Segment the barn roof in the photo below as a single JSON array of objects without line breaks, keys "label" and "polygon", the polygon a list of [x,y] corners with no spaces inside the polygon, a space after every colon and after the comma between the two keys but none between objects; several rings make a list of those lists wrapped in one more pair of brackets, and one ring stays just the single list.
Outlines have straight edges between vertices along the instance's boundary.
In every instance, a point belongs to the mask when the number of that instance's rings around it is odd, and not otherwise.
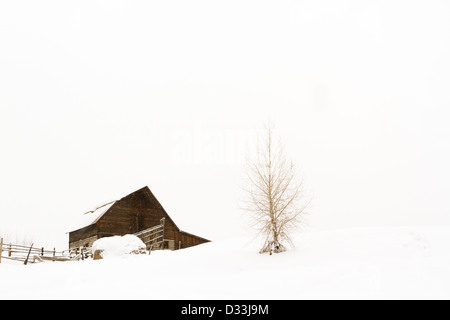
[{"label": "barn roof", "polygon": [[72,226],[72,230],[77,230],[95,223],[113,206],[116,201],[109,201],[97,207],[90,211],[88,211],[82,214],[79,218]]},{"label": "barn roof", "polygon": [[119,200],[111,201],[105,203],[99,206],[90,211],[85,212],[79,220],[73,227],[72,230],[75,231],[96,223],[102,216],[106,214],[111,207],[116,203],[126,198],[142,192],[149,200],[152,203],[161,209],[166,217],[170,220],[178,231],[181,231],[162,206],[156,198],[151,191],[148,186],[142,188],[131,193],[124,197]]}]

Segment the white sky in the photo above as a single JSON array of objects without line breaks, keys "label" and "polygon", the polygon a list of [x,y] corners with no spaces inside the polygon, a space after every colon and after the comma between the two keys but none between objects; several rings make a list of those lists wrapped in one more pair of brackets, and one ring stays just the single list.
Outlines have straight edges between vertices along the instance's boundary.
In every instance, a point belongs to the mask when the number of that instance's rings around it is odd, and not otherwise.
[{"label": "white sky", "polygon": [[242,215],[238,203],[242,161],[255,129],[270,117],[276,122],[293,157],[302,170],[307,187],[314,197],[308,220],[311,229],[390,225],[441,225],[450,223],[450,210],[448,202],[450,174],[450,5],[448,1],[165,1],[0,1],[0,232],[31,233],[37,242],[64,248],[70,226],[81,214],[103,202],[118,199],[147,184],[180,228],[213,240],[242,233]]}]

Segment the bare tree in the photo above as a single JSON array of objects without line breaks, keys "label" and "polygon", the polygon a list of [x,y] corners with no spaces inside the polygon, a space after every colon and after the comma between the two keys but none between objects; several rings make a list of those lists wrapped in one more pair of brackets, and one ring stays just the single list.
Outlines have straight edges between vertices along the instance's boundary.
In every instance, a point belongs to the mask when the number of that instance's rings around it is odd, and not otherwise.
[{"label": "bare tree", "polygon": [[5,244],[6,243],[11,243],[19,245],[30,246],[33,241],[33,235],[31,235],[27,232],[23,233],[16,232],[13,234],[11,234],[11,231],[7,230],[0,230],[0,238],[3,238]]},{"label": "bare tree", "polygon": [[251,212],[252,226],[256,228],[257,232],[265,238],[264,244],[259,253],[278,253],[286,250],[286,243],[292,244],[291,234],[301,221],[307,207],[310,201],[306,198],[303,186],[303,179],[297,177],[295,164],[286,157],[283,144],[279,139],[275,138],[273,123],[267,123],[264,128],[264,133],[258,140],[255,156],[247,160],[247,168],[246,173],[248,180],[244,189],[247,196],[245,209]]}]

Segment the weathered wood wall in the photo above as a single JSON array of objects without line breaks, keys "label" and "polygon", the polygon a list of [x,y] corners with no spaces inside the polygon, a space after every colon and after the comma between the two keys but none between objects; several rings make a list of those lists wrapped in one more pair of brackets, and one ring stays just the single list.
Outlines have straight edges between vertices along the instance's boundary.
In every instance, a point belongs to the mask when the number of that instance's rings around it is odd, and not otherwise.
[{"label": "weathered wood wall", "polygon": [[83,228],[73,231],[69,233],[69,249],[85,246],[91,246],[94,241],[98,239],[97,232],[97,224],[93,224]]},{"label": "weathered wood wall", "polygon": [[209,242],[209,240],[196,236],[180,230],[173,221],[148,188],[149,187],[145,187],[129,195],[114,203],[108,211],[94,224],[78,230],[69,233],[69,247],[72,248],[80,245],[84,245],[83,241],[92,245],[91,241],[102,237],[118,235],[132,234],[142,230],[147,229],[160,224],[161,218],[165,218],[165,222],[164,239],[173,240],[175,245],[175,249],[184,248],[207,242]]}]

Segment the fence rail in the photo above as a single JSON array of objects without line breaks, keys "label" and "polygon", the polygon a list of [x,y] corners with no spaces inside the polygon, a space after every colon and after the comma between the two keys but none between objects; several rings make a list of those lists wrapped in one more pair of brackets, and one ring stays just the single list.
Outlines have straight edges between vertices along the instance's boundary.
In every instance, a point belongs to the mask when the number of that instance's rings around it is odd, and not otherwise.
[{"label": "fence rail", "polygon": [[164,241],[164,234],[165,218],[162,218],[159,225],[134,233],[134,235],[138,237],[143,241],[146,246],[146,249],[150,251],[153,250],[157,249],[161,249]]},{"label": "fence rail", "polygon": [[23,264],[38,262],[46,260],[55,261],[66,261],[70,260],[70,255],[69,251],[56,251],[56,249],[50,250],[46,250],[42,247],[34,247],[33,244],[30,246],[21,245],[9,243],[4,243],[3,239],[0,239],[0,264],[3,259],[18,261],[25,263]]}]

